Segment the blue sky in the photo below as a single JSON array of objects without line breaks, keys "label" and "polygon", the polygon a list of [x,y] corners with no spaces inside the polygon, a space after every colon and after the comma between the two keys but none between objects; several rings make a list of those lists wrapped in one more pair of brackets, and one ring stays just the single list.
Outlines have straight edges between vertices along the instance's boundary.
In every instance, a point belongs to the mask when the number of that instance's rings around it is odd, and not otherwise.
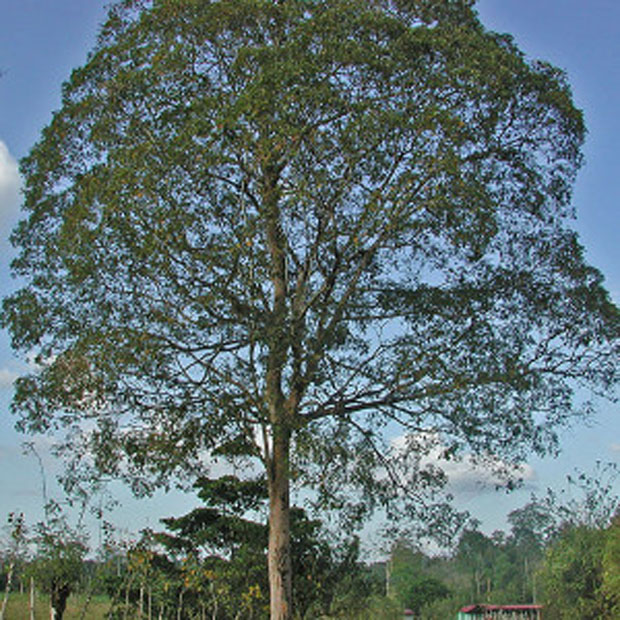
[{"label": "blue sky", "polygon": [[[577,105],[584,110],[589,132],[585,148],[586,162],[575,189],[576,226],[587,249],[588,260],[603,272],[615,303],[620,303],[620,154],[620,1],[611,0],[479,0],[478,7],[483,23],[493,30],[512,33],[520,47],[531,57],[545,59],[567,71]],[[10,248],[5,237],[18,218],[19,196],[15,161],[26,154],[59,104],[61,84],[69,76],[71,69],[83,63],[94,42],[99,24],[104,16],[104,3],[94,0],[0,0],[0,143],[0,296],[7,294],[13,285],[8,275]],[[563,455],[555,460],[532,459],[528,464],[527,488],[507,496],[476,484],[480,477],[462,467],[452,472],[458,502],[479,518],[485,531],[505,527],[504,514],[526,502],[532,489],[542,493],[547,486],[563,486],[564,476],[576,467],[591,471],[596,460],[617,461],[620,454],[620,423],[617,405],[605,404],[592,422],[563,432]],[[10,511],[23,509],[30,524],[41,516],[41,480],[36,459],[23,455],[19,444],[25,439],[13,432],[9,406],[12,380],[21,364],[12,357],[6,334],[0,332],[0,525]],[[162,495],[151,501],[133,502],[126,491],[114,488],[123,505],[105,517],[121,527],[133,532],[147,525],[156,526],[159,517],[182,513],[194,504],[192,497]],[[46,440],[38,443],[50,486],[57,466],[48,455]]]}]

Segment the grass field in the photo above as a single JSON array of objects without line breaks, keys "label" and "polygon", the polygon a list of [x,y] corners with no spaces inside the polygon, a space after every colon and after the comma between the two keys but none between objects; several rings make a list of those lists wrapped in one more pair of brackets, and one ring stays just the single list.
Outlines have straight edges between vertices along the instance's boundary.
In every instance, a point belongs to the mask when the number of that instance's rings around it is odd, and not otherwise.
[{"label": "grass field", "polygon": [[[5,620],[29,620],[29,597],[27,593],[22,594],[18,593],[10,593],[5,615]],[[104,620],[110,605],[109,599],[105,597],[92,597],[86,611],[84,618],[88,620]],[[79,620],[86,603],[86,597],[82,595],[73,595],[68,598],[67,608],[63,618],[65,620]],[[38,594],[35,598],[35,605],[34,614],[35,620],[48,620],[50,616],[49,599],[46,595]]]}]

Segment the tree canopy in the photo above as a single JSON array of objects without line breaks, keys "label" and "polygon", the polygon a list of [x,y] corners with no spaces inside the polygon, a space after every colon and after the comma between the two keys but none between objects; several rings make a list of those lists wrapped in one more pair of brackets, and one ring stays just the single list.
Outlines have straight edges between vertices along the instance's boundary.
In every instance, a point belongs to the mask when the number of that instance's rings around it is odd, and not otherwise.
[{"label": "tree canopy", "polygon": [[[14,348],[35,356],[39,369],[18,381],[14,403],[22,430],[38,433],[65,427],[72,456],[100,472],[124,476],[141,493],[179,473],[196,477],[214,455],[254,457],[267,471],[270,497],[270,559],[287,557],[289,483],[308,486],[319,507],[340,509],[351,524],[381,506],[394,518],[402,508],[428,519],[421,497],[443,478],[422,457],[434,449],[451,458],[466,450],[515,462],[531,449],[541,454],[557,449],[556,428],[587,409],[582,386],[606,394],[617,379],[619,316],[602,285],[602,274],[587,264],[572,225],[571,188],[581,161],[584,123],[562,72],[546,63],[526,59],[508,36],[487,32],[468,1],[310,0],[125,0],[113,5],[95,50],[64,86],[62,106],[23,163],[26,216],[12,236],[20,253],[13,266],[24,286],[4,301],[2,321],[11,331]],[[286,584],[291,561],[281,560],[279,572]]]}]

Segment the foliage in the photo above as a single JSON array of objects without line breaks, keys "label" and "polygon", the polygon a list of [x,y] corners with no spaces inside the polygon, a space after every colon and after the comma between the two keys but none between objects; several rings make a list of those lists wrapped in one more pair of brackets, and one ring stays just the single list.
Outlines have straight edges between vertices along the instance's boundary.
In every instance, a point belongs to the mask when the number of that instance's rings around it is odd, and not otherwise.
[{"label": "foliage", "polygon": [[55,615],[53,617],[58,620],[62,619],[69,596],[76,588],[80,581],[84,567],[84,559],[88,549],[86,536],[81,532],[71,527],[59,504],[50,501],[46,507],[46,520],[35,525],[33,540],[36,545],[36,557],[29,567],[37,585],[50,595],[50,605]]},{"label": "foliage", "polygon": [[390,599],[386,598],[384,594],[385,586],[385,580],[377,575],[370,567],[358,561],[354,566],[349,565],[345,571],[339,570],[338,579],[333,586],[333,594],[328,613],[324,613],[325,618],[369,618],[391,618],[395,611],[401,612],[400,606]]},{"label": "foliage", "polygon": [[421,610],[420,619],[423,620],[440,620],[453,618],[456,616],[456,612],[465,605],[464,601],[469,601],[470,599],[464,598],[462,594],[454,594],[452,595],[433,602],[425,607]]},{"label": "foliage", "polygon": [[45,506],[45,519],[32,526],[27,526],[24,514],[10,513],[9,518],[8,568],[5,596],[0,613],[0,618],[12,617],[14,605],[9,601],[15,598],[10,592],[12,580],[18,581],[20,593],[30,589],[34,598],[35,593],[45,593],[48,601],[48,613],[57,620],[62,620],[70,594],[78,593],[86,599],[81,613],[85,613],[98,585],[96,570],[92,562],[85,559],[88,550],[87,537],[80,527],[72,527],[62,506],[56,502],[50,500]]},{"label": "foliage", "polygon": [[491,588],[492,573],[497,555],[497,548],[492,540],[479,531],[474,529],[464,531],[461,536],[457,548],[456,559],[470,575],[473,600],[480,600],[483,594],[489,595]]},{"label": "foliage", "polygon": [[[320,522],[309,519],[301,510],[293,509],[294,571],[294,594],[299,617],[351,620],[401,618],[404,606],[415,610],[416,616],[427,620],[452,617],[457,609],[472,602],[505,603],[544,603],[547,615],[559,618],[616,618],[618,609],[620,564],[618,518],[601,527],[573,523],[555,524],[552,531],[533,500],[510,516],[511,532],[495,532],[489,537],[473,527],[464,531],[449,555],[431,557],[416,549],[411,540],[401,538],[393,544],[389,563],[366,566],[359,561],[358,540],[338,541],[327,535]],[[196,486],[204,506],[181,517],[165,519],[166,531],[155,534],[146,530],[141,540],[128,544],[114,542],[110,527],[105,527],[105,544],[94,559],[82,563],[81,574],[89,574],[96,585],[94,589],[76,581],[74,590],[82,593],[67,600],[67,618],[98,617],[106,607],[109,618],[164,617],[259,618],[267,617],[266,527],[256,522],[246,528],[239,525],[258,517],[264,509],[265,483],[259,480],[241,480],[227,476],[215,480],[201,479]],[[10,594],[6,617],[12,617],[18,605],[27,605],[18,594]],[[111,599],[89,596],[104,580]],[[36,610],[41,609],[41,599],[36,597]],[[41,557],[33,560],[42,567]],[[576,514],[586,515],[581,507]],[[390,596],[384,595],[387,583]]]},{"label": "foliage", "polygon": [[406,589],[403,589],[401,601],[405,607],[411,609],[415,614],[419,614],[422,608],[433,603],[434,601],[446,598],[450,592],[446,586],[441,581],[429,576],[424,576],[413,579],[407,584]]},{"label": "foliage", "polygon": [[402,620],[403,614],[403,610],[399,603],[388,597],[378,595],[374,595],[361,600],[357,600],[354,606],[348,609],[336,610],[333,614],[329,614],[324,616],[326,620],[373,620],[380,618],[383,620]]},{"label": "foliage", "polygon": [[[141,540],[128,548],[125,574],[115,590],[112,617],[117,618],[139,614],[139,609],[145,609],[147,597],[153,610],[164,614],[173,612],[189,618],[193,614],[208,613],[210,617],[221,619],[244,618],[264,618],[268,605],[267,561],[267,526],[254,520],[263,511],[266,498],[266,485],[263,479],[241,480],[233,476],[224,476],[216,479],[202,478],[194,485],[204,505],[183,516],[163,519],[167,531],[154,533],[145,531]],[[326,614],[352,613],[364,609],[368,598],[377,591],[377,585],[359,562],[359,545],[357,539],[332,541],[319,520],[310,520],[302,509],[294,507],[291,513],[291,533],[294,551],[292,560],[295,609],[300,617],[314,618]]]},{"label": "foliage", "polygon": [[617,464],[598,462],[593,473],[580,472],[567,476],[568,487],[558,493],[549,491],[545,497],[537,500],[539,506],[554,520],[555,530],[550,539],[551,544],[547,547],[540,574],[545,591],[546,602],[551,613],[557,618],[571,618],[577,615],[582,618],[616,618],[618,609],[619,595],[615,576],[620,568],[620,559],[617,553],[619,499],[614,490],[618,474]]},{"label": "foliage", "polygon": [[557,524],[553,514],[549,512],[548,506],[543,505],[533,497],[533,500],[520,509],[514,510],[508,514],[507,519],[511,527],[514,544],[518,546],[524,551],[530,550],[534,554],[541,551],[544,546],[546,541],[552,536],[553,531]]},{"label": "foliage", "polygon": [[464,604],[479,602],[502,604],[511,603],[541,603],[545,605],[545,615],[554,618],[615,618],[617,614],[618,594],[615,576],[620,568],[620,562],[616,551],[618,535],[617,518],[610,517],[618,507],[618,498],[614,492],[616,469],[613,465],[597,463],[594,474],[579,472],[568,477],[568,489],[550,492],[541,498],[533,496],[527,505],[509,514],[510,533],[496,532],[489,537],[473,527],[462,533],[452,556],[440,561],[427,563],[427,571],[443,581],[453,593],[453,598],[428,604],[422,611],[423,618],[444,618]]},{"label": "foliage", "polygon": [[171,616],[177,612],[181,615],[183,611],[183,577],[175,565],[166,558],[156,553],[153,548],[154,546],[151,532],[145,531],[141,539],[126,546],[124,558],[116,577],[107,581],[112,603],[109,615],[111,619],[123,619],[150,615],[154,611],[162,617]]},{"label": "foliage", "polygon": [[267,541],[267,526],[248,517],[261,508],[266,498],[267,491],[265,481],[260,479],[241,480],[233,476],[225,476],[216,479],[202,478],[194,485],[204,505],[183,516],[162,519],[169,532],[155,534],[153,539],[162,546],[164,554],[177,564],[182,563],[181,576],[185,590],[185,603],[189,604],[188,595],[193,595],[197,601],[219,617],[232,618],[239,612],[245,617],[260,617],[268,602],[265,595],[268,591],[265,552]]},{"label": "foliage", "polygon": [[620,515],[617,515],[611,525],[607,532],[606,543],[603,551],[602,564],[602,592],[608,601],[611,612],[616,617],[620,615]]},{"label": "foliage", "polygon": [[[4,595],[0,609],[0,620],[4,620],[6,609],[16,567],[16,565],[25,559],[26,549],[26,530],[25,521],[23,513],[18,514],[14,513],[10,513],[8,517],[8,525],[10,534],[6,552],[2,554],[2,575],[6,580],[4,587]],[[6,554],[7,566],[3,565]],[[4,574],[6,569],[6,575]]]},{"label": "foliage", "polygon": [[[137,489],[148,482],[145,476],[198,466],[197,452],[240,437],[266,458],[258,437],[271,434],[269,377],[277,370],[284,401],[294,403],[295,475],[305,476],[321,494],[336,490],[328,481],[367,481],[373,426],[364,426],[364,411],[419,427],[430,412],[450,443],[506,452],[530,445],[543,452],[554,438],[548,425],[569,415],[571,391],[564,377],[611,381],[608,340],[617,336],[617,314],[600,285],[600,275],[585,265],[574,235],[565,227],[570,184],[578,166],[583,127],[562,75],[544,63],[528,65],[508,40],[483,31],[470,15],[460,28],[450,21],[425,29],[413,13],[391,18],[378,3],[199,3],[187,2],[124,2],[113,10],[97,50],[65,87],[63,106],[22,167],[27,180],[25,219],[12,237],[22,253],[13,267],[29,284],[5,301],[4,320],[18,349],[38,348],[41,371],[19,381],[15,405],[24,428],[35,431],[88,416],[98,428],[83,438],[101,469],[114,471],[126,462]],[[394,327],[374,344],[370,328],[387,320]],[[332,462],[319,484],[315,464],[324,471],[326,442]],[[354,445],[364,459],[346,459]],[[388,480],[376,490],[390,498]],[[387,463],[393,468],[403,456],[394,454]]]},{"label": "foliage", "polygon": [[547,533],[554,530],[558,531],[566,526],[584,526],[594,529],[607,527],[620,509],[620,498],[615,491],[619,473],[618,464],[613,462],[604,462],[598,461],[591,473],[585,471],[577,470],[572,474],[567,475],[567,486],[557,492],[551,489],[547,489],[547,493],[543,498],[532,496],[532,503],[540,513],[547,514]]},{"label": "foliage", "polygon": [[[75,475],[118,474],[142,494],[178,475],[194,478],[223,447],[229,458],[237,447],[263,465],[270,493],[270,567],[273,604],[290,617],[289,491],[291,480],[311,488],[318,507],[339,510],[349,528],[380,507],[390,519],[425,519],[444,477],[422,457],[437,448],[450,459],[466,450],[508,468],[530,449],[542,454],[557,450],[557,427],[589,409],[580,387],[607,393],[617,380],[619,316],[570,226],[570,196],[585,129],[563,74],[545,62],[528,62],[509,37],[483,30],[469,0],[428,2],[264,0],[122,0],[112,7],[95,51],[64,87],[62,105],[23,164],[26,216],[11,237],[20,252],[12,267],[24,287],[4,301],[2,323],[10,329],[14,348],[35,356],[40,369],[17,380],[14,407],[25,432],[67,429],[65,449]],[[386,431],[402,434],[402,443],[391,443]]]},{"label": "foliage", "polygon": [[394,596],[399,602],[402,608],[410,608],[417,617],[422,608],[435,600],[447,597],[450,592],[443,582],[429,574],[425,555],[415,550],[402,541],[398,541],[392,550],[389,565],[389,590],[388,595]]},{"label": "foliage", "polygon": [[559,619],[580,618],[584,620],[595,620],[613,617],[606,601],[601,592],[602,580],[602,556],[605,545],[606,531],[582,526],[568,526],[554,543],[547,551],[540,575],[545,589],[545,601],[549,616]]},{"label": "foliage", "polygon": [[618,593],[612,576],[620,567],[620,563],[614,551],[614,542],[617,538],[617,518],[620,508],[620,500],[614,491],[618,473],[617,464],[597,462],[593,473],[579,471],[567,476],[568,486],[558,492],[550,490],[541,498],[534,496],[526,508],[534,516],[540,539],[546,542],[544,561],[541,566],[539,575],[544,589],[544,596],[550,612],[557,618],[612,618],[617,615]]},{"label": "foliage", "polygon": [[538,544],[537,540],[540,523],[538,511],[532,509],[532,505],[528,504],[522,509],[515,511],[511,520],[512,530],[508,534],[498,531],[489,536],[472,527],[463,531],[451,555],[443,558],[427,559],[426,572],[445,585],[451,594],[446,598],[430,602],[421,609],[421,617],[425,619],[445,618],[451,616],[462,606],[473,603],[516,604],[537,603],[541,601],[540,579],[537,573],[543,559],[543,554],[550,539],[546,538]]}]

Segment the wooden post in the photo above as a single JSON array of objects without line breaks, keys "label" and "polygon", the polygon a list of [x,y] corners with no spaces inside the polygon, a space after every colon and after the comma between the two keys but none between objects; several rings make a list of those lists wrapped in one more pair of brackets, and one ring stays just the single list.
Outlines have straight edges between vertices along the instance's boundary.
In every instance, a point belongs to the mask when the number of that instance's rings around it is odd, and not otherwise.
[{"label": "wooden post", "polygon": [[30,579],[29,590],[29,614],[30,620],[34,620],[34,612],[35,596],[34,579],[31,575]]}]

